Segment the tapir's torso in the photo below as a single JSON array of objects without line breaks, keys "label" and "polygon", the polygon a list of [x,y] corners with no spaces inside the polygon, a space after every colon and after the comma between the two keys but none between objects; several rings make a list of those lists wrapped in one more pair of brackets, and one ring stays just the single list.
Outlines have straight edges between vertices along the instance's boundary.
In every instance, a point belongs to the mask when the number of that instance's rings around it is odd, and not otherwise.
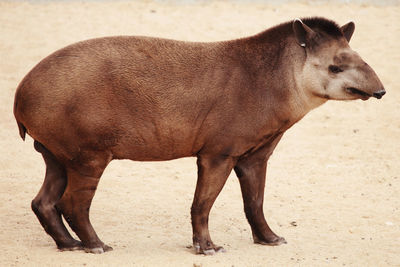
[{"label": "tapir's torso", "polygon": [[292,101],[287,98],[287,92],[295,83],[280,75],[292,72],[290,68],[285,72],[273,71],[280,67],[277,63],[268,61],[268,51],[261,51],[242,40],[213,43],[191,43],[143,37],[110,37],[81,42],[58,51],[46,58],[33,69],[21,83],[17,96],[24,103],[20,108],[20,121],[27,127],[29,134],[49,148],[59,152],[59,156],[72,159],[83,150],[109,150],[114,158],[140,160],[165,160],[205,153],[214,153],[232,156],[240,156],[265,144],[289,127],[305,114],[295,116],[285,111]]}]

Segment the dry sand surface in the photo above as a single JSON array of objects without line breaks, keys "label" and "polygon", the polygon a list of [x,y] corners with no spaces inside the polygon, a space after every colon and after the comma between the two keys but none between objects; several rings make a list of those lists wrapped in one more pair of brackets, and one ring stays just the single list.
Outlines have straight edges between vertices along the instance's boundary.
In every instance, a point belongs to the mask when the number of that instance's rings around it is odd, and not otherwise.
[{"label": "dry sand surface", "polygon": [[[127,2],[35,2],[0,2],[0,244],[0,266],[33,265],[110,266],[291,266],[349,265],[358,266],[400,266],[400,77],[399,73],[400,53],[400,5],[381,6],[346,4],[274,4],[224,2],[205,2],[192,4],[164,3],[147,1]],[[286,133],[270,161],[264,209],[268,221],[273,230],[287,239],[289,244],[276,247],[253,245],[250,228],[245,218],[238,181],[233,173],[211,211],[210,229],[214,242],[225,247],[228,252],[212,256],[194,255],[191,244],[190,208],[196,181],[195,158],[188,158],[167,162],[149,163],[125,161],[113,161],[103,175],[91,209],[91,220],[99,236],[115,250],[98,256],[81,252],[58,252],[53,241],[43,230],[30,208],[30,202],[40,188],[44,175],[44,164],[39,154],[34,151],[30,137],[25,143],[21,141],[12,113],[14,92],[20,80],[38,61],[56,49],[79,40],[108,35],[147,35],[194,41],[215,41],[241,37],[253,34],[273,25],[298,17],[314,15],[325,16],[343,24],[354,19],[357,29],[350,44],[378,73],[388,92],[382,100],[343,102],[330,102],[313,111]]]}]

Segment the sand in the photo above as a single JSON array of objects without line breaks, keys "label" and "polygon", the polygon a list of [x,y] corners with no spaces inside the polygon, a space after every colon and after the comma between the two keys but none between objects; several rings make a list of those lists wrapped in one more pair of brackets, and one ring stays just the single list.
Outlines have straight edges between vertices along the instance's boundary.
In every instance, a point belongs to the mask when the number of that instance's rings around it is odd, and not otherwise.
[{"label": "sand", "polygon": [[[268,4],[244,2],[205,2],[190,4],[143,1],[127,2],[0,2],[0,266],[30,265],[35,266],[257,266],[322,266],[326,265],[381,266],[400,266],[400,86],[399,64],[400,60],[400,5],[380,6],[353,4],[323,4],[313,3]],[[350,44],[378,73],[388,92],[382,100],[343,102],[329,102],[313,111],[286,133],[269,162],[264,210],[269,224],[273,230],[287,239],[288,244],[277,247],[253,245],[250,228],[244,216],[239,184],[233,173],[215,204],[210,216],[210,230],[214,242],[225,247],[228,252],[212,256],[194,255],[191,242],[190,208],[196,181],[195,158],[190,158],[156,163],[124,161],[113,161],[103,175],[91,209],[91,220],[101,239],[115,250],[98,256],[81,252],[59,252],[53,241],[44,231],[30,208],[30,203],[40,188],[44,175],[44,164],[39,154],[34,151],[30,137],[25,143],[20,139],[12,112],[14,92],[20,80],[41,59],[57,49],[79,40],[108,35],[147,35],[194,41],[216,41],[251,35],[271,26],[298,17],[315,15],[326,16],[342,24],[354,20],[357,28]]]}]

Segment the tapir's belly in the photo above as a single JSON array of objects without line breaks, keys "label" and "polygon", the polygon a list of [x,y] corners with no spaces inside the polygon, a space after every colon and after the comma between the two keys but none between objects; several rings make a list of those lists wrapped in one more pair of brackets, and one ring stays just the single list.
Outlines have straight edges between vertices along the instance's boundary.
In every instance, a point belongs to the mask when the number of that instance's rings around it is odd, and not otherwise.
[{"label": "tapir's belly", "polygon": [[151,128],[139,127],[132,130],[131,134],[120,138],[116,145],[110,148],[113,154],[114,158],[129,159],[143,161],[149,161],[168,160],[196,155],[201,149],[204,143],[200,138],[196,139],[196,135],[191,128],[184,129],[179,127],[159,128],[157,126]]}]

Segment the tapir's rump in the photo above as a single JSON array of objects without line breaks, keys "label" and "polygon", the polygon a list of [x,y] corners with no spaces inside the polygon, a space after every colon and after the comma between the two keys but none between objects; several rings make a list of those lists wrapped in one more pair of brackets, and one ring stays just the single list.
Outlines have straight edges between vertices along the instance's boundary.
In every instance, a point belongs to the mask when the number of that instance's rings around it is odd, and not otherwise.
[{"label": "tapir's rump", "polygon": [[[271,231],[262,212],[266,167],[269,158],[284,132],[311,110],[330,99],[340,100],[381,98],[385,91],[375,72],[350,48],[348,43],[354,31],[354,22],[340,27],[332,21],[321,18],[310,18],[282,24],[250,37],[229,41],[210,43],[193,43],[155,38],[126,36],[100,38],[77,43],[57,51],[44,59],[27,74],[18,87],[15,97],[14,112],[22,139],[27,132],[34,140],[35,149],[42,154],[46,165],[46,174],[43,186],[32,202],[32,208],[46,231],[55,241],[60,250],[84,249],[88,252],[101,253],[112,249],[99,239],[89,221],[89,208],[99,180],[108,163],[114,159],[127,159],[143,161],[166,160],[191,156],[198,157],[198,181],[191,211],[194,247],[197,253],[212,254],[223,249],[212,242],[208,230],[208,217],[211,207],[233,168],[240,181],[246,216],[251,226],[254,241],[261,244],[278,245],[287,242]],[[62,214],[81,241],[75,240],[64,226]]]}]

